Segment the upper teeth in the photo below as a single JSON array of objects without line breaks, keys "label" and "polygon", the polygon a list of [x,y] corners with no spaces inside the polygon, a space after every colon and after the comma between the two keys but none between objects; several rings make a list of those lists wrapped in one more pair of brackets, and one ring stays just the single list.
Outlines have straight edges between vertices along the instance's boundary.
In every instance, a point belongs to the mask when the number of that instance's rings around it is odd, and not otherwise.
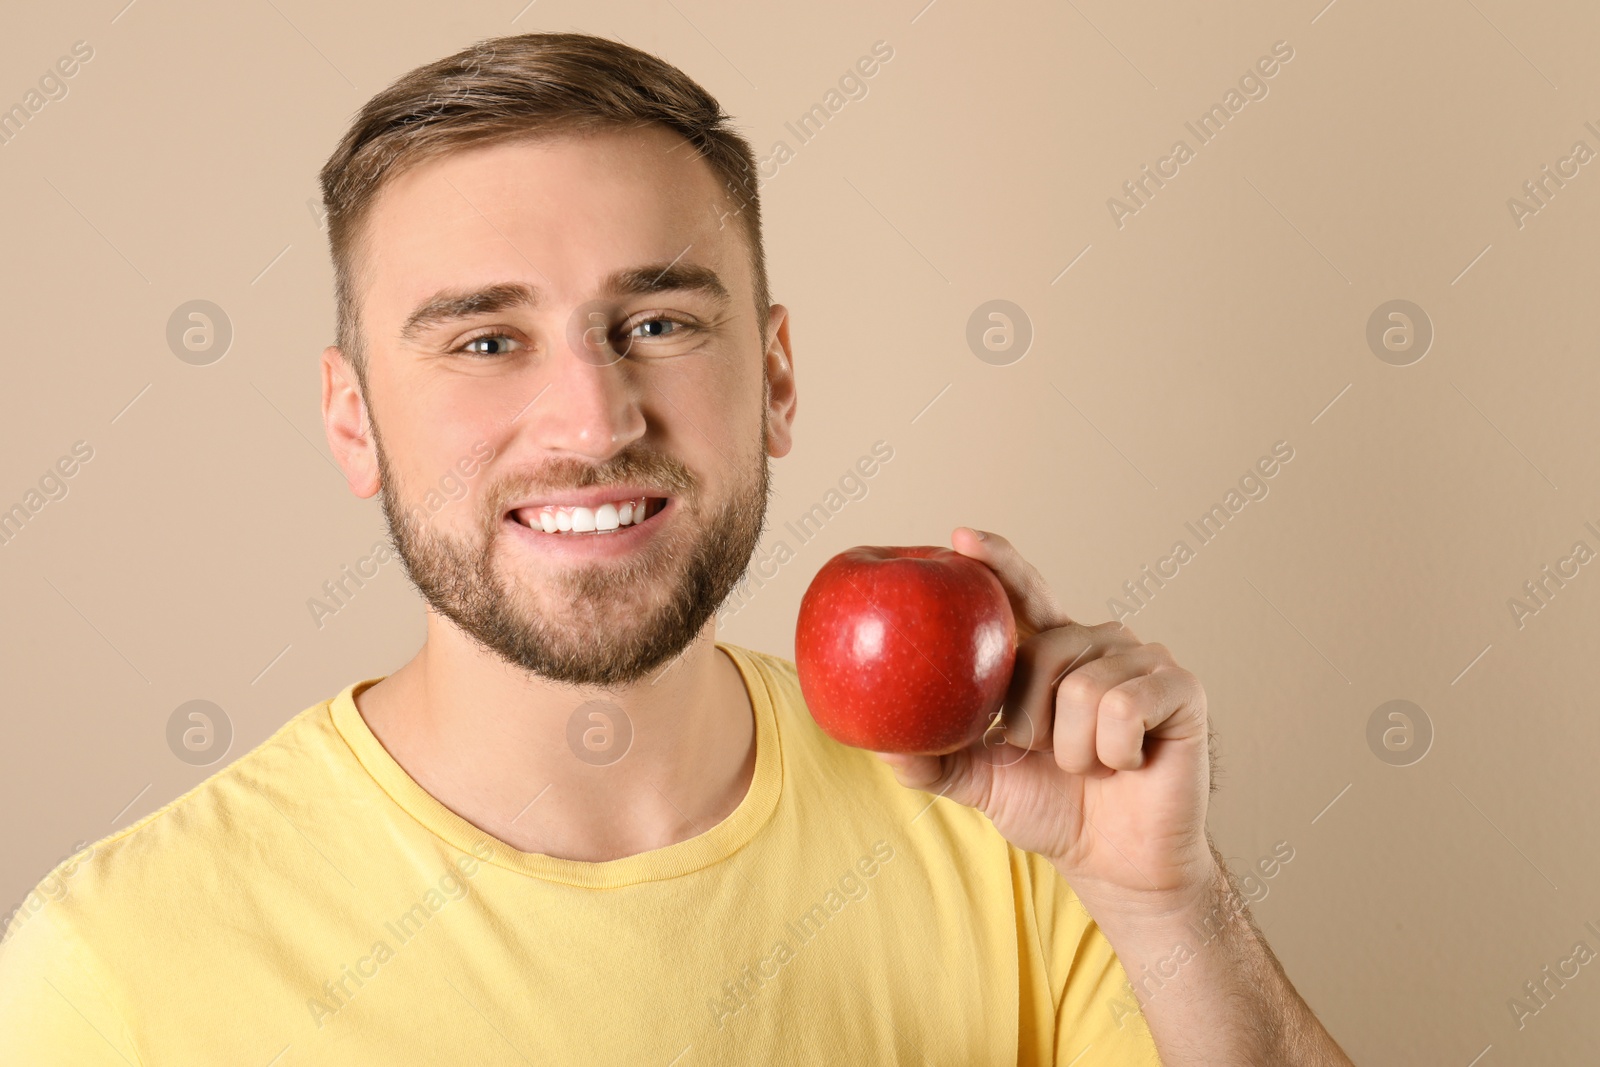
[{"label": "upper teeth", "polygon": [[642,498],[603,503],[597,507],[547,505],[537,509],[522,509],[519,513],[520,520],[531,526],[536,521],[547,533],[568,532],[589,532],[613,530],[623,525],[636,524],[644,520],[647,500]]}]

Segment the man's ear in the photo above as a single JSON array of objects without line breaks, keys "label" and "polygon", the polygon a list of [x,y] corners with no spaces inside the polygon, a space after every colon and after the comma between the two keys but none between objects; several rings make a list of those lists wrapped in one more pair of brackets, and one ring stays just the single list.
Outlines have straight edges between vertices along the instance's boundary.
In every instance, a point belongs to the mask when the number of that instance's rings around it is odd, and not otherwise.
[{"label": "man's ear", "polygon": [[327,439],[336,462],[343,473],[352,492],[362,499],[374,496],[382,485],[369,415],[353,366],[339,347],[330,345],[322,352],[322,409]]},{"label": "man's ear", "polygon": [[789,452],[793,445],[792,428],[796,411],[797,397],[787,308],[780,304],[772,304],[769,314],[769,327],[772,337],[764,356],[767,379],[768,432],[767,441],[767,453],[774,458],[781,458]]}]

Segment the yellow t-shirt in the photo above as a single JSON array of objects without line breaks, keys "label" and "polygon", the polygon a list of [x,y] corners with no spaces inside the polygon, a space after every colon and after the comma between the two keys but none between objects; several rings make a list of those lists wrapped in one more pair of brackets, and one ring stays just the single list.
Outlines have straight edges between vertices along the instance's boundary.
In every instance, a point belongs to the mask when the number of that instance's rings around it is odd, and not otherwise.
[{"label": "yellow t-shirt", "polygon": [[1063,879],[1044,859],[1010,846],[980,812],[900,786],[879,759],[829,740],[808,717],[791,661],[719,642],[739,667],[756,714],[756,765],[749,793],[726,820],[687,841],[622,859],[591,864],[518,851],[462,820],[412,781],[369,730],[352,700],[374,677],[300,713],[263,743],[168,805],[61,863],[15,916],[0,947],[0,1064],[28,1067],[436,1064],[983,1064],[1160,1065],[1113,950]]}]

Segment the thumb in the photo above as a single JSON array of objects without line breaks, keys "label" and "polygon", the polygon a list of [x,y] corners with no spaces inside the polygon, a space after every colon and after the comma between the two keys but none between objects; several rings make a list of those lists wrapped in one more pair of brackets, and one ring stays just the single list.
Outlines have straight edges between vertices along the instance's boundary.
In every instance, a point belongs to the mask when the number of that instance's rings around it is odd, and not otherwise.
[{"label": "thumb", "polygon": [[976,807],[982,802],[982,798],[972,776],[972,753],[965,749],[954,753],[938,756],[877,752],[872,753],[889,766],[900,785],[950,799],[967,806]]},{"label": "thumb", "polygon": [[1027,561],[1009,540],[993,532],[979,531],[970,527],[957,527],[951,538],[952,547],[961,554],[982,561],[995,573],[1006,593],[1016,622],[1019,642],[1043,631],[1072,624],[1073,620],[1059,605],[1041,573]]}]

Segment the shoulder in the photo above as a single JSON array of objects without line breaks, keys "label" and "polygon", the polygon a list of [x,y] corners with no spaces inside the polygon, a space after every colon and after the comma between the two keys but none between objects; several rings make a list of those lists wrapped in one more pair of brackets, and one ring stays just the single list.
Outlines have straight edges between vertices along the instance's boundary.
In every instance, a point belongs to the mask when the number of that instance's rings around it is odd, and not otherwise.
[{"label": "shoulder", "polygon": [[130,928],[157,915],[173,914],[198,897],[212,900],[251,867],[259,868],[269,855],[275,838],[296,833],[291,821],[306,802],[308,781],[336,779],[339,761],[353,759],[330,718],[331,697],[299,712],[265,740],[184,793],[126,827],[85,846],[52,869],[35,886],[0,930],[0,949],[35,926],[61,939],[76,935],[93,943],[95,932]]}]

